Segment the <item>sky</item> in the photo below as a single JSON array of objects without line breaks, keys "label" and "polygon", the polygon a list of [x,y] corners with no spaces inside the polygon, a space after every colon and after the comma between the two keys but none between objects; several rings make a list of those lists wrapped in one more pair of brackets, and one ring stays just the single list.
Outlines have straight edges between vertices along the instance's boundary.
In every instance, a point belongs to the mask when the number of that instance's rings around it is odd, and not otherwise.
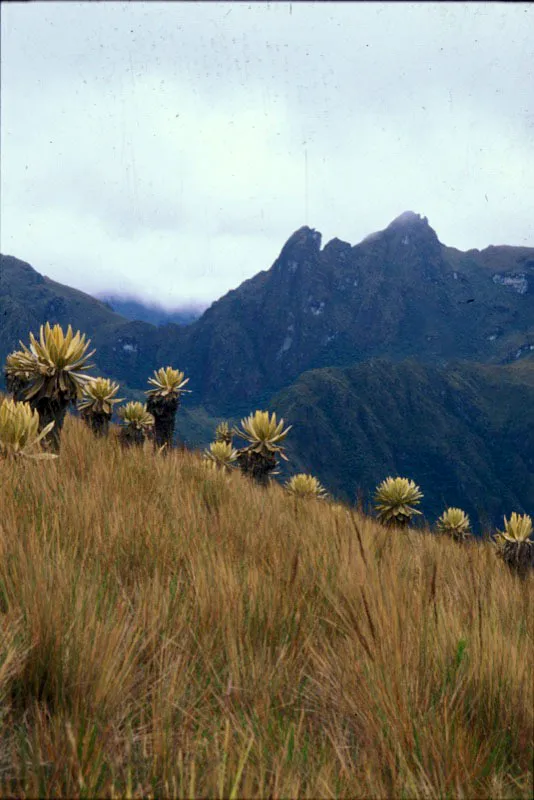
[{"label": "sky", "polygon": [[323,243],[336,236],[354,245],[408,209],[426,216],[443,243],[464,250],[502,244],[534,247],[534,3],[149,2],[2,3],[1,40],[1,95],[0,250],[28,262],[44,275],[92,294],[125,294],[170,307],[205,306],[273,263],[288,237],[305,223],[323,233]]}]

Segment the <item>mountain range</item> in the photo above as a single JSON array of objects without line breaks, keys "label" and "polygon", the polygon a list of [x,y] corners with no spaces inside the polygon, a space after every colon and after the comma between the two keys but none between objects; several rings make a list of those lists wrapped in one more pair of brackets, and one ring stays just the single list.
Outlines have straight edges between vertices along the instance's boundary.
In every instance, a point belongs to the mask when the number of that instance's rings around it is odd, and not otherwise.
[{"label": "mountain range", "polygon": [[313,472],[335,493],[353,500],[357,486],[368,493],[387,474],[405,474],[420,482],[425,493],[425,513],[436,516],[446,504],[464,507],[480,525],[485,513],[492,525],[502,520],[502,514],[534,508],[534,445],[529,420],[534,419],[534,248],[497,246],[463,252],[442,244],[426,218],[407,211],[385,228],[355,245],[334,238],[323,247],[321,234],[305,225],[290,236],[273,265],[226,294],[190,324],[154,324],[126,319],[104,302],[41,276],[32,266],[11,256],[0,256],[0,362],[45,321],[73,324],[91,336],[98,373],[120,380],[128,397],[142,397],[148,376],[158,367],[169,363],[187,372],[192,392],[179,415],[179,434],[191,444],[206,445],[212,436],[213,424],[223,416],[234,420],[260,406],[282,412],[294,426],[290,436],[291,468]]}]

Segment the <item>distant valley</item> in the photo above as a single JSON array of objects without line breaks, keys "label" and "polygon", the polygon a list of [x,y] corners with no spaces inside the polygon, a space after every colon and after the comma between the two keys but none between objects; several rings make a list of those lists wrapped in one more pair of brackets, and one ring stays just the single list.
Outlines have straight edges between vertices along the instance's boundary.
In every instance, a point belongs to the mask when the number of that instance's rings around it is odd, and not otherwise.
[{"label": "distant valley", "polygon": [[108,295],[104,294],[95,296],[107,305],[114,311],[129,320],[147,322],[156,326],[160,326],[168,324],[187,325],[199,318],[202,314],[202,310],[198,309],[185,308],[169,311],[160,306],[143,302],[137,299],[115,295]]}]

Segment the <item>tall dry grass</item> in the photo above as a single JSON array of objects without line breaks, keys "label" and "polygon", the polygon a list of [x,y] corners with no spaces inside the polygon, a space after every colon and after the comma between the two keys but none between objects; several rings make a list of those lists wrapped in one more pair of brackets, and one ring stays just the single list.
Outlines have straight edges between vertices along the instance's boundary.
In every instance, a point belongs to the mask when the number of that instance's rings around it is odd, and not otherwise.
[{"label": "tall dry grass", "polygon": [[196,455],[177,452],[159,458],[152,450],[122,452],[114,440],[97,441],[79,421],[67,418],[60,459],[49,463],[0,464],[0,692],[1,696],[0,785],[2,794],[22,797],[183,796],[238,797],[495,798],[532,796],[533,718],[533,576],[523,582],[508,572],[485,541],[465,546],[426,533],[391,533],[360,515],[316,501],[295,503],[280,487],[257,488],[238,473],[228,477],[205,470]]}]

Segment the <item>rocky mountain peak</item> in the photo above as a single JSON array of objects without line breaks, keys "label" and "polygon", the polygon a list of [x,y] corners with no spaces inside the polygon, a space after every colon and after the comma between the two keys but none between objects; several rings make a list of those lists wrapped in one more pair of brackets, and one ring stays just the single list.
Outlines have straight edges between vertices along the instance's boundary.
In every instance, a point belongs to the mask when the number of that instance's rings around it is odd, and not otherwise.
[{"label": "rocky mountain peak", "polygon": [[420,227],[430,227],[428,223],[428,218],[409,210],[402,213],[389,224],[388,229],[403,227],[403,228]]},{"label": "rocky mountain peak", "polygon": [[293,259],[300,260],[307,256],[314,256],[318,254],[321,248],[322,234],[314,229],[307,226],[303,226],[291,235],[283,247],[280,254],[279,259]]},{"label": "rocky mountain peak", "polygon": [[406,245],[412,245],[428,253],[429,249],[439,251],[439,241],[436,233],[429,224],[426,216],[423,216],[412,211],[405,211],[390,223],[384,232],[391,245],[396,249],[398,245],[402,246],[402,249],[406,249]]},{"label": "rocky mountain peak", "polygon": [[335,237],[327,243],[323,249],[323,253],[343,254],[348,253],[351,249],[351,244],[340,239]]}]

